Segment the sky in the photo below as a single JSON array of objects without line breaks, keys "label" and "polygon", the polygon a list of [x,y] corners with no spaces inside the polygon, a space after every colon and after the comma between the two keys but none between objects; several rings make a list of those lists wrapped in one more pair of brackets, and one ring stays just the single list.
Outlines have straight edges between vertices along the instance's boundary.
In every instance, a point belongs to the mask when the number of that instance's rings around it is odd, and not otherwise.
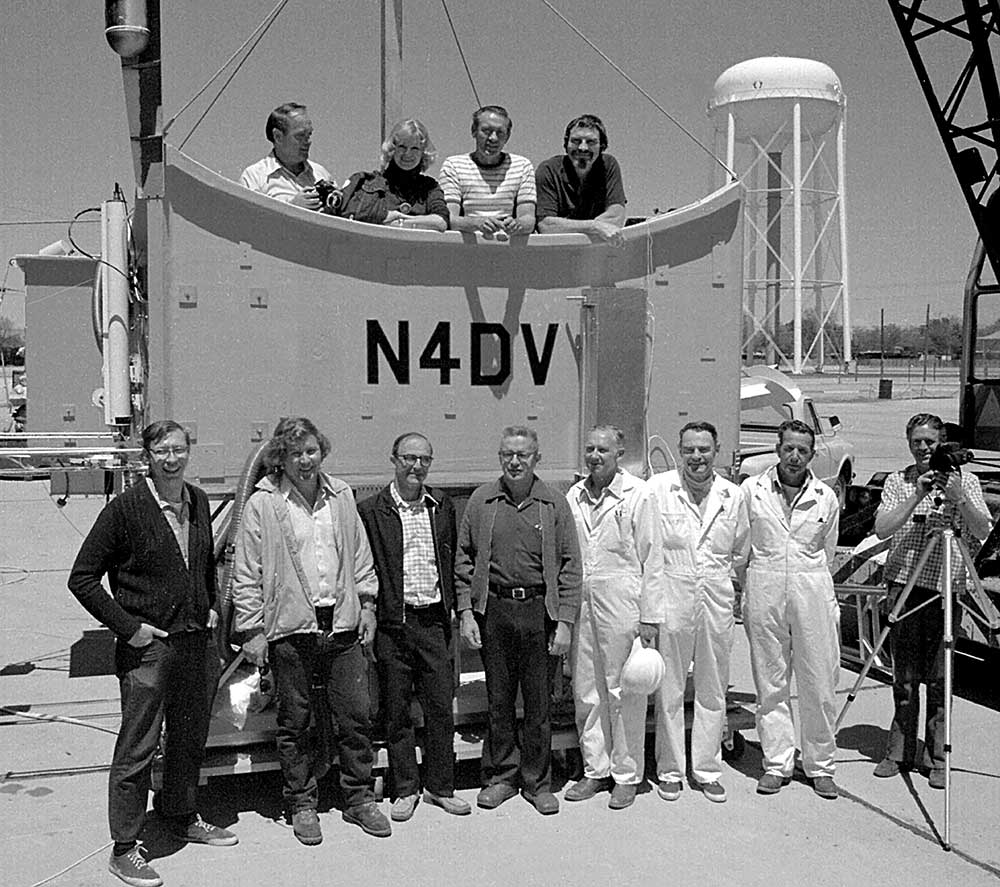
[{"label": "sky", "polygon": [[[837,72],[846,95],[846,198],[851,312],[855,326],[876,324],[884,308],[886,323],[921,324],[929,304],[932,316],[960,315],[963,287],[975,238],[975,228],[886,3],[870,0],[549,0],[701,142],[714,144],[706,109],[717,76],[737,62],[761,56],[794,56],[819,60]],[[5,172],[0,197],[0,258],[31,252],[66,236],[67,224],[22,224],[66,219],[111,197],[117,181],[131,200],[134,186],[118,58],[105,42],[102,4],[49,0],[7,0],[0,40],[0,150]],[[447,0],[480,100],[507,106],[515,124],[508,149],[538,162],[562,150],[563,127],[576,114],[593,111],[603,118],[625,177],[631,215],[683,205],[705,196],[713,187],[713,160],[538,0]],[[203,164],[235,179],[243,168],[268,152],[263,126],[270,108],[290,99],[307,104],[315,129],[311,156],[340,178],[377,164],[379,137],[379,0],[291,0],[226,90],[188,138],[218,88],[212,88],[177,119],[167,138]],[[440,0],[404,0],[403,112],[426,122],[441,157],[471,149],[470,114],[477,105]],[[275,7],[275,0],[162,0],[164,116],[168,120],[202,87]],[[23,278],[18,269],[8,269],[1,313],[23,324]],[[73,228],[74,239],[90,253],[100,251],[98,225],[82,221]]]}]

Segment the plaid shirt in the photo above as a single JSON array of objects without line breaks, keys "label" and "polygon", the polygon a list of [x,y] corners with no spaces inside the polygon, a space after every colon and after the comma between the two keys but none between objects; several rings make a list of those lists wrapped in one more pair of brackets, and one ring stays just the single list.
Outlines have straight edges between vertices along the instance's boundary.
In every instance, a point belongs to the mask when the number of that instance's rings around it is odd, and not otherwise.
[{"label": "plaid shirt", "polygon": [[437,504],[425,493],[413,502],[403,501],[393,481],[389,487],[402,524],[403,540],[403,584],[404,604],[412,606],[426,606],[441,601],[440,581],[434,546],[428,502]]},{"label": "plaid shirt", "polygon": [[[885,581],[905,584],[934,530],[951,526],[955,529],[956,538],[962,538],[974,557],[982,543],[970,533],[957,505],[943,499],[940,508],[935,505],[935,495],[931,494],[922,499],[908,519],[894,535],[884,571]],[[919,471],[914,464],[892,474],[886,480],[879,509],[882,513],[891,511],[916,493]],[[935,546],[916,583],[918,587],[938,591],[943,571],[943,538]],[[961,473],[962,488],[969,505],[984,513],[988,513],[978,478],[969,471]],[[952,552],[952,574],[953,590],[965,589],[966,573],[964,562],[956,549]]]}]

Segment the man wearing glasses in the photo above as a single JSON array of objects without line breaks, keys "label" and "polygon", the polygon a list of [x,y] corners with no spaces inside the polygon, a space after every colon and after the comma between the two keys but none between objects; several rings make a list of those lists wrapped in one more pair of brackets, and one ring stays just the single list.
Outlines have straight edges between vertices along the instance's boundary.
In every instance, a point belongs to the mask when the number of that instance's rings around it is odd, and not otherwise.
[{"label": "man wearing glasses", "polygon": [[[551,692],[552,658],[567,654],[580,605],[582,570],[576,527],[566,498],[534,476],[540,456],[536,431],[515,425],[503,430],[498,454],[503,477],[478,487],[470,497],[461,524],[456,562],[456,590],[461,636],[470,647],[482,650],[488,701],[488,732],[483,746],[482,763],[485,786],[476,798],[479,807],[493,809],[515,795],[519,787],[524,798],[543,814],[557,814],[560,804],[551,791],[551,729],[549,711]],[[523,739],[518,746],[515,703],[520,688],[523,704]]]},{"label": "man wearing glasses", "polygon": [[368,534],[378,580],[378,631],[374,640],[380,684],[380,701],[385,713],[392,797],[391,818],[398,822],[410,820],[417,805],[421,782],[417,764],[411,704],[415,695],[420,704],[425,724],[423,801],[456,816],[472,812],[468,802],[454,796],[453,661],[450,648],[452,618],[454,610],[455,510],[449,496],[425,484],[433,458],[432,445],[423,434],[407,431],[393,442],[390,460],[394,467],[394,479],[376,495],[359,503],[358,510]]},{"label": "man wearing glasses", "polygon": [[[109,775],[109,821],[113,847],[108,870],[128,884],[156,887],[163,882],[141,854],[138,840],[143,827],[150,785],[150,767],[158,746],[164,717],[170,737],[165,750],[162,790],[156,806],[162,818],[181,840],[212,845],[233,845],[239,840],[231,832],[204,821],[196,811],[195,795],[209,725],[211,693],[209,665],[214,651],[210,634],[217,621],[211,517],[206,493],[183,480],[191,446],[187,431],[175,421],[152,422],[141,435],[150,475],[111,501],[99,515],[81,547],[68,580],[69,588],[91,615],[111,629],[116,638],[115,669],[120,682],[122,718]],[[111,594],[101,584],[106,574]]]}]

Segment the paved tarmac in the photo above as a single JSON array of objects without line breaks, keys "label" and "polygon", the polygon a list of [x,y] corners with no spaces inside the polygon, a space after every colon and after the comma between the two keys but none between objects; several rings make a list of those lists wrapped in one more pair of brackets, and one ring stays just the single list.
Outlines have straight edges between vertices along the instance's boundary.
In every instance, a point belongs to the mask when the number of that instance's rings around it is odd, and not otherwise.
[{"label": "paved tarmac", "polygon": [[[168,887],[361,884],[370,885],[439,885],[443,880],[482,885],[631,884],[635,883],[781,885],[987,885],[1000,881],[1000,789],[1000,714],[957,698],[954,709],[951,852],[943,851],[944,792],[930,790],[923,776],[877,780],[870,773],[882,751],[891,714],[891,691],[882,684],[865,682],[840,731],[837,781],[844,795],[835,802],[820,800],[805,782],[796,781],[772,798],[754,794],[761,756],[752,730],[743,759],[725,767],[726,805],[711,804],[688,786],[677,803],[664,802],[650,789],[628,811],[609,811],[605,794],[579,804],[564,803],[560,815],[542,818],[519,797],[496,809],[458,818],[424,805],[388,839],[375,839],[340,821],[333,785],[324,784],[323,845],[303,848],[280,821],[280,781],[275,773],[213,779],[202,789],[202,813],[241,836],[237,848],[180,847],[151,822],[144,838]],[[69,677],[69,647],[95,625],[64,588],[67,573],[80,540],[103,503],[78,497],[59,510],[44,483],[4,482],[0,492],[0,706],[80,718],[86,726],[44,723],[0,713],[0,856],[5,862],[0,882],[10,887],[107,885],[117,883],[107,869],[106,772],[117,722],[117,687],[113,677]],[[864,439],[870,471],[901,466],[908,459],[901,431],[909,414],[927,409],[948,417],[948,400],[872,402],[833,396],[821,388],[816,395],[826,414],[834,405],[853,440]],[[735,691],[752,692],[745,638],[738,632],[732,680]],[[477,789],[475,766],[462,765],[460,794],[472,803]],[[855,682],[854,673],[841,672],[841,699]],[[95,850],[99,852],[51,880],[45,880]]]}]

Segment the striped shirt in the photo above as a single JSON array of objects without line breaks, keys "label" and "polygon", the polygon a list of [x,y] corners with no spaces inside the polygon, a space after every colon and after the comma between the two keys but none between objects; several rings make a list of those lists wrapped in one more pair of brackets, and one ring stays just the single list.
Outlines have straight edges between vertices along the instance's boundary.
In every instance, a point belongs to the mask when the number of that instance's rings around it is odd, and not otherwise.
[{"label": "striped shirt", "polygon": [[528,159],[518,155],[504,153],[503,158],[499,164],[489,167],[480,166],[473,159],[471,154],[454,155],[445,160],[440,169],[438,180],[448,204],[458,204],[464,216],[478,215],[493,217],[514,216],[516,208],[536,203],[536,191],[534,167]]},{"label": "striped shirt", "polygon": [[402,499],[393,480],[390,486],[391,494],[401,521],[403,537],[403,595],[405,604],[420,607],[439,602],[441,598],[439,577],[432,532],[430,512],[425,501],[426,494],[411,502]]}]

